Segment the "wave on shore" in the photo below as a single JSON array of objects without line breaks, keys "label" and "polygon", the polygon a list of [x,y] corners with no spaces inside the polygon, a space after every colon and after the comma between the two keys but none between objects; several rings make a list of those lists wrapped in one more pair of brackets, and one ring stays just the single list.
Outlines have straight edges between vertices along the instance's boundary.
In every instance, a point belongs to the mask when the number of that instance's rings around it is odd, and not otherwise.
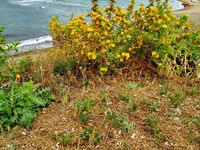
[{"label": "wave on shore", "polygon": [[45,49],[50,48],[53,46],[52,42],[52,38],[49,36],[44,36],[42,37],[37,38],[21,41],[20,42],[20,43],[17,48],[18,48],[18,49],[17,53],[16,51],[12,51],[11,50],[10,55],[15,55],[23,53],[32,51],[37,50]]}]

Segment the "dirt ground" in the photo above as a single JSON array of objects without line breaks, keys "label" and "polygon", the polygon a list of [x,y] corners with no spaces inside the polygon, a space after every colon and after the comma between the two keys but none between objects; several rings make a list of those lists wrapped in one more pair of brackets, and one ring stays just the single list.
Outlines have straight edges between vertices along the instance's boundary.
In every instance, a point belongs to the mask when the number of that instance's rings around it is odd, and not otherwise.
[{"label": "dirt ground", "polygon": [[[85,149],[89,150],[96,149],[106,150],[111,149],[121,150],[125,149],[136,150],[140,149],[149,150],[159,149],[168,150],[200,150],[200,129],[198,125],[194,123],[194,120],[200,121],[199,110],[200,112],[200,103],[199,99],[200,95],[199,88],[199,83],[194,82],[194,83],[185,82],[179,83],[170,80],[156,79],[139,79],[132,77],[121,78],[117,77],[111,77],[103,80],[100,78],[95,78],[89,81],[89,85],[86,87],[82,87],[80,81],[74,81],[72,85],[68,85],[64,87],[66,95],[52,103],[51,107],[45,108],[38,113],[37,118],[32,127],[28,129],[16,126],[8,133],[0,134],[0,150],[6,150],[13,146],[16,150],[54,150],[67,149],[65,150]],[[115,112],[128,117],[130,122],[133,122],[135,127],[131,133],[127,133],[120,128],[116,128],[112,122],[106,117],[105,113],[108,108]],[[86,98],[91,99],[94,104],[89,121],[86,123],[81,123],[79,116],[77,113],[77,101],[82,101]],[[81,136],[85,128],[92,127],[101,134],[101,140],[96,145],[91,141],[84,141]],[[171,107],[169,98],[175,91],[183,91],[187,93],[187,99],[177,108]],[[158,117],[158,121],[159,135],[163,135],[159,144],[157,143],[155,137],[152,133],[151,129],[148,124],[148,117],[152,114]],[[136,101],[138,105],[137,109],[133,112],[128,111],[127,107],[129,104],[119,98],[119,94],[127,94]],[[62,133],[71,133],[74,137],[73,139],[65,148],[61,143],[58,136]],[[112,103],[106,105],[102,98],[102,92],[106,92]],[[164,85],[171,85],[167,90],[167,94],[161,94],[161,88],[166,86]],[[158,106],[155,110],[151,110],[149,103],[154,101]],[[138,85],[135,89],[130,85]]]}]

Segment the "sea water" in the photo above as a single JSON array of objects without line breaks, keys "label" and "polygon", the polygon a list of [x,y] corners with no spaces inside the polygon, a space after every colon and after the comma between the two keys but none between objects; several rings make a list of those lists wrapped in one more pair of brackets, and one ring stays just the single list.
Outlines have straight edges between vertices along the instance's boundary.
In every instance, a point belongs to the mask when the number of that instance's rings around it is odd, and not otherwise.
[{"label": "sea water", "polygon": [[[72,14],[75,15],[84,14],[91,9],[91,0],[0,0],[0,26],[4,26],[5,30],[4,34],[8,41],[16,41],[34,38],[46,35],[48,35],[48,22],[52,16],[58,16],[61,22],[66,23],[69,19]],[[173,7],[174,10],[182,8],[181,2],[175,0],[171,0],[170,3]],[[129,0],[117,0],[118,4],[125,8],[129,4]],[[103,8],[107,4],[109,0],[100,0],[100,4]],[[148,5],[148,0],[137,0],[137,6],[141,3]]]}]

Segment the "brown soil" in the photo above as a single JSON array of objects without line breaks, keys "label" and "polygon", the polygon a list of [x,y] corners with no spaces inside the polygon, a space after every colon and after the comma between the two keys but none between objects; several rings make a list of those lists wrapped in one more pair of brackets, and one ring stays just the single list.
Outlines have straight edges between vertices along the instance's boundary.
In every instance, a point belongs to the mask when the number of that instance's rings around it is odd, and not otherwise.
[{"label": "brown soil", "polygon": [[[100,150],[116,149],[120,150],[127,149],[136,150],[140,149],[151,150],[155,149],[176,150],[200,150],[200,131],[199,127],[192,123],[193,118],[199,118],[200,103],[199,99],[200,95],[198,83],[190,84],[182,82],[181,84],[170,80],[150,79],[141,79],[136,81],[136,77],[131,76],[127,77],[107,77],[106,79],[98,78],[91,79],[87,88],[81,87],[81,82],[75,80],[73,85],[66,85],[64,88],[66,95],[56,101],[49,107],[42,110],[38,113],[37,118],[32,127],[28,129],[16,126],[8,133],[0,134],[0,150],[7,150],[10,144],[17,150],[53,150],[64,149],[68,150],[81,149],[102,149]],[[111,99],[113,104],[107,106],[113,111],[121,114],[122,115],[128,116],[129,120],[135,124],[135,127],[132,133],[127,133],[119,128],[115,128],[110,120],[106,117],[105,112],[107,108],[101,98],[102,91],[106,91]],[[176,91],[182,90],[187,92],[187,100],[178,108],[171,108],[169,97],[159,94],[160,87],[172,82],[171,88],[167,90],[168,95],[172,94]],[[84,98],[89,98],[93,101],[94,105],[92,110],[92,114],[89,121],[85,124],[81,123],[77,113],[76,104],[78,100],[84,100]],[[89,126],[93,126],[95,130],[101,134],[102,138],[100,142],[96,145],[89,141],[82,140],[81,135],[84,129]],[[160,145],[157,144],[148,124],[147,119],[150,114],[155,114],[158,118],[158,127],[163,138],[162,139]],[[135,99],[139,105],[135,112],[129,112],[127,109],[128,103],[122,100],[118,97],[119,93],[125,93]],[[70,132],[74,136],[73,140],[67,147],[63,147],[59,141],[59,133],[68,133]],[[154,100],[159,106],[159,108],[152,112],[146,103]],[[130,83],[139,84],[138,88],[134,90],[127,87]],[[192,96],[192,87],[198,89]]]}]

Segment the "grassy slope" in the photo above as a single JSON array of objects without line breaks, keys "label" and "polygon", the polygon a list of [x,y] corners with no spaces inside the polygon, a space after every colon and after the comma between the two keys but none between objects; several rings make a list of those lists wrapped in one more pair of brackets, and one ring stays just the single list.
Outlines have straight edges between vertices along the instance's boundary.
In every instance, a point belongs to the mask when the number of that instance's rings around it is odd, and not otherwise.
[{"label": "grassy slope", "polygon": [[[54,149],[58,148],[63,149],[109,149],[178,149],[192,149],[196,150],[200,148],[200,138],[199,134],[200,128],[200,116],[199,118],[200,103],[199,99],[200,95],[199,91],[200,87],[198,82],[190,81],[184,80],[186,81],[165,80],[152,77],[150,79],[146,73],[146,78],[133,74],[111,77],[102,78],[98,77],[91,77],[88,86],[84,87],[81,80],[74,78],[71,76],[66,76],[51,78],[52,74],[53,73],[47,72],[42,81],[46,84],[50,85],[60,93],[58,100],[49,107],[42,110],[39,114],[32,128],[28,129],[24,129],[20,127],[14,127],[9,134],[0,135],[0,149],[7,149],[8,145],[13,145],[17,150],[24,149],[28,150],[37,149]],[[135,127],[131,133],[127,133],[121,129],[116,127],[108,117],[104,114],[109,107],[114,112],[124,116],[128,116],[130,122],[134,123]],[[86,98],[91,99],[94,105],[89,113],[91,113],[89,121],[85,124],[81,123],[79,114],[78,114],[76,105],[78,101],[82,101]],[[91,133],[89,141],[84,141],[81,137],[83,130],[91,126],[93,127],[93,133],[98,132],[102,137],[99,143],[93,145],[94,137]],[[172,108],[169,98],[178,92],[186,93],[186,100],[177,108]],[[66,148],[63,147],[59,140],[59,133],[71,133],[74,137],[73,139]],[[31,55],[33,54],[29,54],[35,61],[39,62],[46,59],[49,55],[44,52]],[[138,106],[135,111],[131,112],[129,111],[130,103],[120,96],[118,95],[124,95],[137,103]],[[156,116],[158,123],[154,126],[149,126],[149,118],[152,115]],[[52,66],[44,66],[37,67],[44,71],[46,67],[50,71]],[[161,130],[157,133],[153,135],[152,128]],[[177,98],[178,103],[182,98]],[[105,99],[106,97],[107,105]],[[161,140],[159,144],[157,143]]]}]

